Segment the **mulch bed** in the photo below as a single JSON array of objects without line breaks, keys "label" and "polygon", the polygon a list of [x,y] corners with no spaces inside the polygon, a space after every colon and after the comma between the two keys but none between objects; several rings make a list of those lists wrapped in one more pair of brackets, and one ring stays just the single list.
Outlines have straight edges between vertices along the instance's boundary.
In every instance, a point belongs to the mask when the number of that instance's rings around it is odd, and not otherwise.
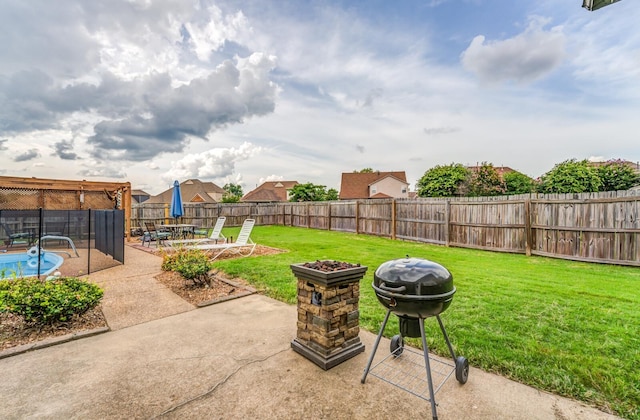
[{"label": "mulch bed", "polygon": [[185,300],[194,305],[199,306],[203,306],[256,292],[246,281],[239,279],[230,280],[222,273],[216,273],[210,277],[208,284],[204,285],[200,285],[184,279],[180,274],[173,272],[163,272],[154,278]]},{"label": "mulch bed", "polygon": [[0,313],[0,351],[15,347],[21,345],[34,343],[55,337],[60,337],[69,334],[92,330],[108,326],[100,305],[97,306],[81,315],[76,315],[70,321],[46,325],[34,325],[26,323],[20,316],[7,313]]}]

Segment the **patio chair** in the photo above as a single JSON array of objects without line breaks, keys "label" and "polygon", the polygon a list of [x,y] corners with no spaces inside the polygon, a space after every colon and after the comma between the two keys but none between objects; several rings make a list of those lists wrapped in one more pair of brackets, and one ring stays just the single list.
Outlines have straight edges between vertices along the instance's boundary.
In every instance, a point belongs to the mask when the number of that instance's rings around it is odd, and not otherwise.
[{"label": "patio chair", "polygon": [[43,236],[47,235],[60,236],[67,236],[65,235],[67,228],[67,222],[47,222],[45,225]]},{"label": "patio chair", "polygon": [[175,247],[180,247],[192,245],[197,244],[217,244],[219,240],[226,242],[226,238],[221,232],[224,226],[227,217],[218,217],[218,218],[210,235],[205,238],[176,240],[166,241],[166,244]]},{"label": "patio chair", "polygon": [[44,231],[41,239],[44,244],[44,239],[58,240],[58,245],[64,244],[66,242],[68,246],[66,247],[72,247],[75,252],[75,247],[72,240],[66,235],[67,227],[67,222],[47,222],[45,225]]},{"label": "patio chair", "polygon": [[250,237],[255,221],[254,219],[246,219],[243,224],[240,232],[237,238],[236,242],[219,244],[197,244],[189,247],[189,248],[198,249],[206,251],[211,251],[213,255],[211,260],[214,260],[222,255],[226,252],[232,252],[245,257],[251,255],[255,249],[256,244]]},{"label": "patio chair", "polygon": [[202,225],[204,224],[204,223],[202,219],[197,219],[193,221],[194,226],[195,226],[193,230],[194,238],[201,239],[205,239],[208,235],[209,237],[209,231],[210,229]]},{"label": "patio chair", "polygon": [[148,242],[150,247],[151,241],[156,241],[156,247],[163,245],[165,240],[171,236],[171,232],[165,231],[161,231],[156,228],[155,223],[144,222],[146,228],[146,232],[143,236],[143,245]]},{"label": "patio chair", "polygon": [[2,222],[2,226],[7,236],[5,243],[7,247],[11,247],[15,244],[20,243],[29,246],[32,244],[34,236],[32,232],[22,232],[14,233],[7,223]]}]

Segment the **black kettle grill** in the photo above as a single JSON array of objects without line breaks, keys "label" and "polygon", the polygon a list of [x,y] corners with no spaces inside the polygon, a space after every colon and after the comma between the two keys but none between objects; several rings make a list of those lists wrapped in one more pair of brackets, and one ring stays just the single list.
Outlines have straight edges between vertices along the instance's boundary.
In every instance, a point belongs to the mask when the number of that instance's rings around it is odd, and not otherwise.
[{"label": "black kettle grill", "polygon": [[380,303],[387,308],[387,312],[361,380],[364,384],[391,312],[399,317],[400,334],[392,337],[390,347],[391,355],[395,358],[402,356],[404,348],[404,337],[421,337],[429,389],[429,400],[431,404],[433,418],[437,419],[434,389],[424,329],[424,318],[436,317],[453,360],[456,380],[463,385],[468,380],[469,365],[467,359],[461,356],[456,356],[439,315],[450,306],[456,291],[451,273],[442,265],[425,259],[407,257],[405,258],[388,261],[379,266],[375,272],[372,286]]}]

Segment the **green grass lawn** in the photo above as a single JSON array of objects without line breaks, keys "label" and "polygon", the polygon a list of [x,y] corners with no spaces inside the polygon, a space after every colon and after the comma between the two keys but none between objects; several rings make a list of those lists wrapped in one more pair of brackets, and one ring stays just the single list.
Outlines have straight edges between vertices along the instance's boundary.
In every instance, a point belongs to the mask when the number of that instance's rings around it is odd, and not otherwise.
[{"label": "green grass lawn", "polygon": [[[257,243],[289,251],[281,254],[220,261],[215,264],[228,274],[244,278],[268,296],[292,304],[296,303],[296,283],[289,264],[328,259],[364,264],[370,268],[361,283],[360,326],[377,334],[387,310],[377,300],[371,286],[375,269],[383,262],[408,255],[439,262],[452,273],[457,291],[452,304],[441,316],[457,354],[467,357],[471,365],[553,393],[574,398],[629,419],[640,419],[640,268],[623,267],[429,245],[354,234],[278,226],[254,227],[252,237]],[[446,345],[435,319],[426,319],[425,324],[430,350],[448,357]],[[385,332],[387,337],[398,333],[397,319],[394,315]],[[238,229],[225,229],[225,235],[237,236]],[[412,345],[419,346],[419,339],[408,339]]]}]

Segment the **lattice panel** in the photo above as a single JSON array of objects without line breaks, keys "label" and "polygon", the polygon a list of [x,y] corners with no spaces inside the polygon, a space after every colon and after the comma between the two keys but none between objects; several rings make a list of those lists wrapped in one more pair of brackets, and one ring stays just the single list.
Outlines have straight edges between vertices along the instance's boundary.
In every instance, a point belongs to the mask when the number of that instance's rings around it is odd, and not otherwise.
[{"label": "lattice panel", "polygon": [[113,194],[112,198],[103,191],[84,191],[84,203],[81,208],[80,197],[79,191],[51,190],[13,189],[0,188],[0,209],[5,210],[26,210],[43,208],[47,210],[68,210],[91,209],[114,209],[115,203],[117,199],[117,195]]},{"label": "lattice panel", "polygon": [[16,210],[23,209],[37,209],[41,206],[40,201],[40,190],[16,189],[4,189],[0,188],[0,209]]},{"label": "lattice panel", "polygon": [[84,202],[83,209],[114,209],[114,202],[103,192],[96,191],[92,192],[84,192]]},{"label": "lattice panel", "polygon": [[79,201],[78,194],[74,191],[50,190],[44,190],[44,203],[43,208],[50,210],[56,210],[79,209]]}]

